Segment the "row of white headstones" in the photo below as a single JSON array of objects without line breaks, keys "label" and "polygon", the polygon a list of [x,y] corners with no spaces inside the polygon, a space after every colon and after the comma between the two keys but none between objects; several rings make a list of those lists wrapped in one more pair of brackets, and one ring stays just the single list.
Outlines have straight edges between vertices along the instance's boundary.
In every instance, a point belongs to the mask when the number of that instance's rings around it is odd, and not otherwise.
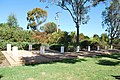
[{"label": "row of white headstones", "polygon": [[[7,53],[12,53],[13,56],[17,56],[18,54],[18,47],[16,46],[11,47],[11,44],[7,44]],[[49,50],[49,45],[47,43],[46,47],[42,46],[40,46],[40,54],[44,54],[45,52],[45,50]],[[61,46],[61,48],[60,53],[64,53],[64,46]],[[32,51],[32,45],[30,43],[29,47],[29,51]],[[77,46],[76,52],[79,52],[80,48],[81,47]],[[100,49],[100,46],[97,46],[97,51],[101,50]],[[88,46],[88,51],[91,51],[90,46]],[[111,46],[111,49],[113,49],[113,46]],[[107,49],[107,47],[104,48]]]},{"label": "row of white headstones", "polygon": [[[77,51],[75,52],[79,52],[80,48],[81,47],[77,46]],[[97,51],[100,51],[100,46],[97,46]],[[91,49],[89,45],[87,50],[90,51],[91,51]],[[110,47],[111,51],[113,48],[112,44]],[[109,47],[105,46],[105,50],[107,50],[107,48]]]},{"label": "row of white headstones", "polygon": [[[12,54],[10,55],[17,56],[18,54],[18,47],[17,46],[13,46],[12,48],[11,44],[7,44],[7,53]],[[42,46],[40,46],[40,54],[44,54],[45,52],[45,50],[50,50],[49,45],[47,43],[46,47]],[[31,51],[32,51],[32,45],[30,43],[28,50]],[[64,53],[64,46],[61,46],[61,53]]]}]

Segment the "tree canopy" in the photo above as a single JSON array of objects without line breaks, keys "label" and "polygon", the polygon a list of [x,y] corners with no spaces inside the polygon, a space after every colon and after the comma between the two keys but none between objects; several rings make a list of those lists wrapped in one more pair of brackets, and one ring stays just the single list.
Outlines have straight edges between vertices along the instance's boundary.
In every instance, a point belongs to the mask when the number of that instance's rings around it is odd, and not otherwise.
[{"label": "tree canopy", "polygon": [[40,0],[40,2],[48,2],[46,1],[51,2],[53,2],[58,6],[65,10],[67,10],[70,14],[73,20],[76,25],[75,27],[77,28],[77,39],[76,40],[77,44],[76,44],[78,47],[79,43],[79,28],[81,24],[86,24],[90,18],[89,19],[89,15],[87,15],[90,9],[90,4],[91,0],[51,0],[53,1],[49,0]]},{"label": "tree canopy", "polygon": [[52,33],[56,31],[57,31],[57,25],[53,22],[49,22],[47,23],[43,26],[41,28],[42,30],[48,33]]},{"label": "tree canopy", "polygon": [[47,17],[47,11],[44,10],[40,8],[34,8],[33,10],[29,11],[28,10],[27,17],[28,24],[27,28],[29,28],[29,26],[32,30],[36,30],[39,31],[38,26],[44,22],[46,21]]},{"label": "tree canopy", "polygon": [[111,41],[110,42],[111,46],[112,44],[112,42],[114,38],[120,38],[120,1],[118,0],[113,0],[110,4],[110,6],[106,7],[107,8],[103,11],[102,16],[103,14],[103,22],[102,23],[104,27],[106,24],[107,28],[106,30],[108,33],[108,35]]},{"label": "tree canopy", "polygon": [[18,27],[18,24],[17,19],[15,15],[16,14],[11,14],[8,16],[7,23],[9,26]]}]

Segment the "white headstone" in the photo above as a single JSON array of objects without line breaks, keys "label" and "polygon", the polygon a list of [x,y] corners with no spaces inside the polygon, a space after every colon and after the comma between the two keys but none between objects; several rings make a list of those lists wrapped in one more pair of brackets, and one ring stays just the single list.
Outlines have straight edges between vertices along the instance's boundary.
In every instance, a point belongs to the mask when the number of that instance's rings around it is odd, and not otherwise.
[{"label": "white headstone", "polygon": [[7,44],[7,53],[11,53],[11,44]]},{"label": "white headstone", "polygon": [[40,54],[44,54],[45,52],[44,46],[40,46]]},{"label": "white headstone", "polygon": [[100,50],[100,46],[97,46],[97,50],[99,51]]},{"label": "white headstone", "polygon": [[88,46],[88,51],[90,51],[90,46]]},{"label": "white headstone", "polygon": [[13,56],[17,56],[18,54],[18,48],[19,47],[16,46],[12,47],[12,54]]},{"label": "white headstone", "polygon": [[76,52],[79,52],[80,48],[78,45],[77,48]]},{"label": "white headstone", "polygon": [[49,50],[49,44],[46,45],[46,50]]},{"label": "white headstone", "polygon": [[33,50],[32,49],[32,45],[30,43],[29,47],[29,51]]},{"label": "white headstone", "polygon": [[112,51],[113,47],[111,44],[111,49]]},{"label": "white headstone", "polygon": [[64,46],[61,46],[61,53],[64,53]]},{"label": "white headstone", "polygon": [[105,46],[105,49],[107,49],[107,46]]}]

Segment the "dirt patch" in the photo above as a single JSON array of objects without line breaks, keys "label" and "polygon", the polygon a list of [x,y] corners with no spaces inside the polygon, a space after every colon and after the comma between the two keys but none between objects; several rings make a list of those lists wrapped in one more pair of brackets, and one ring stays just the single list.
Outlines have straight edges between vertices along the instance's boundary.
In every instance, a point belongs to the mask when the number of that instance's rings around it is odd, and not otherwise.
[{"label": "dirt patch", "polygon": [[6,58],[5,61],[4,59],[0,65],[0,67],[5,67],[10,66],[9,62],[7,60]]}]

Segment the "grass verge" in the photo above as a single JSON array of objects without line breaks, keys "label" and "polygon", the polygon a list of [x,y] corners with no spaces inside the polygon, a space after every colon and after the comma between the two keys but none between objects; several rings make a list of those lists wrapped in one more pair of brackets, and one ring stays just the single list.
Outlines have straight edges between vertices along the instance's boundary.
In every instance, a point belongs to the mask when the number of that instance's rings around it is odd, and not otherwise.
[{"label": "grass verge", "polygon": [[[47,63],[34,65],[21,66],[17,67],[12,67],[0,68],[0,70],[1,80],[116,80],[118,78],[119,80],[120,72],[120,62],[119,58],[115,58],[118,57],[114,55],[115,57],[103,55],[104,56],[94,57],[88,57],[80,59],[76,59],[65,61],[61,61],[51,63]],[[120,55],[119,53],[118,56]]]}]

